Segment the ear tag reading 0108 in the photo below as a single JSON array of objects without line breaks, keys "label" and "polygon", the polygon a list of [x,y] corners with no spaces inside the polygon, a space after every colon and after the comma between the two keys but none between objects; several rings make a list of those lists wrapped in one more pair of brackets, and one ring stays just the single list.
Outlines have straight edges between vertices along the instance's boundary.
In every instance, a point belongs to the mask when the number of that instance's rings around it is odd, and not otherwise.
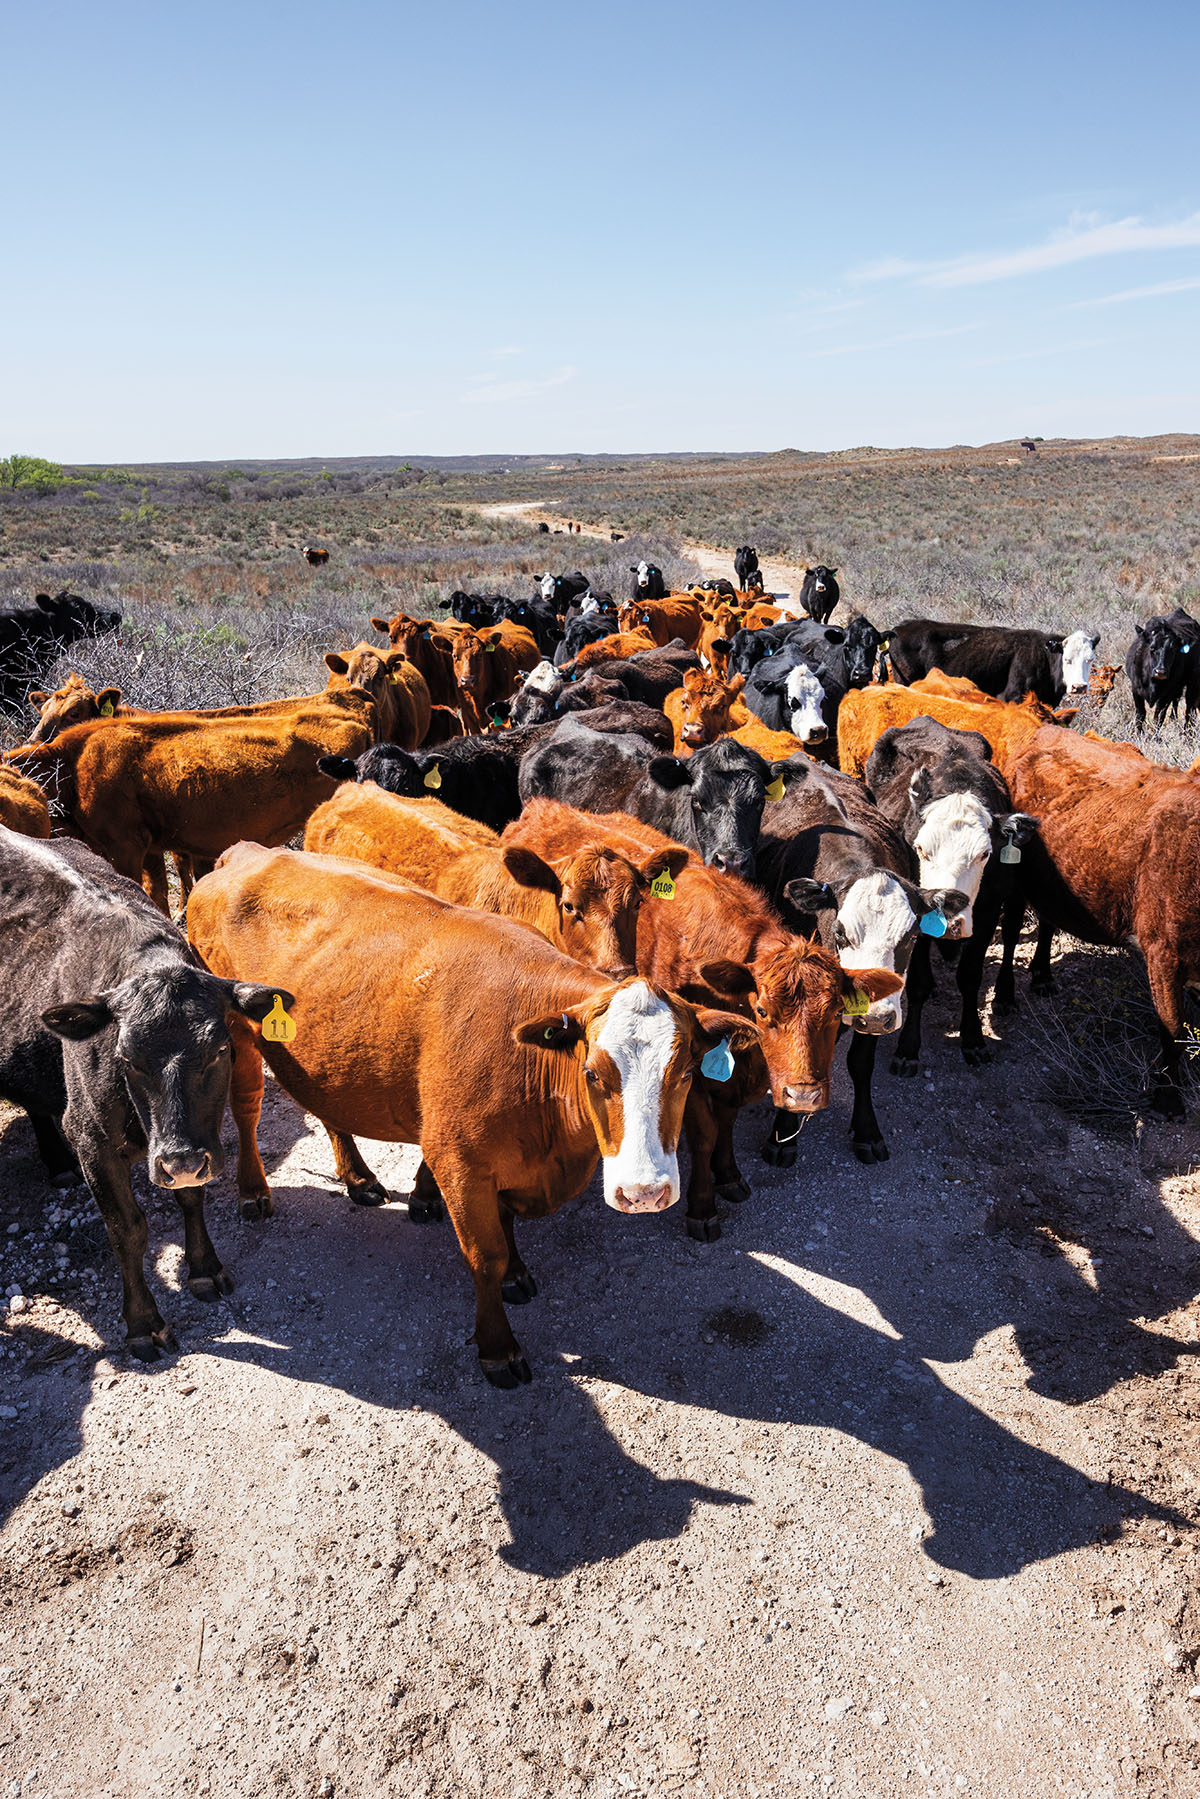
[{"label": "ear tag reading 0108", "polygon": [[427,789],[438,790],[442,784],[440,773],[440,765],[436,764],[424,776],[423,784]]},{"label": "ear tag reading 0108", "polygon": [[653,897],[668,900],[675,898],[676,883],[669,870],[665,870],[652,881],[650,890]]},{"label": "ear tag reading 0108", "polygon": [[947,932],[947,922],[942,910],[934,910],[925,914],[921,919],[919,928],[922,933],[935,938],[942,938]]},{"label": "ear tag reading 0108", "polygon": [[767,800],[775,802],[780,801],[784,795],[784,784],[782,776],[778,776],[765,788],[765,796]]},{"label": "ear tag reading 0108", "polygon": [[729,1046],[727,1038],[723,1037],[718,1043],[705,1054],[700,1065],[702,1073],[709,1078],[723,1082],[730,1078],[734,1070],[734,1058]]},{"label": "ear tag reading 0108", "polygon": [[850,1019],[857,1017],[864,1017],[868,1014],[870,1002],[869,997],[863,990],[855,986],[850,994],[843,1000],[843,1018]]},{"label": "ear tag reading 0108", "polygon": [[112,701],[105,701],[100,709],[100,716],[111,719],[114,715],[114,705]]},{"label": "ear tag reading 0108", "polygon": [[272,1009],[263,1022],[261,1027],[263,1039],[275,1042],[292,1042],[297,1035],[297,1025],[284,1009],[281,995],[275,994]]}]

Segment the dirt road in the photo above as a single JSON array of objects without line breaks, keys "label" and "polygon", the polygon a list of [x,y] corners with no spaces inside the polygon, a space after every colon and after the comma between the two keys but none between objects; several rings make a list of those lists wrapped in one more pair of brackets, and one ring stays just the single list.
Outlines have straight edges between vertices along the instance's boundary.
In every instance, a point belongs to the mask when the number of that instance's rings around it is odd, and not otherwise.
[{"label": "dirt road", "polygon": [[[475,1372],[469,1282],[450,1228],[410,1224],[402,1204],[358,1211],[334,1187],[327,1140],[270,1086],[264,1132],[279,1214],[265,1226],[237,1221],[228,1176],[212,1192],[210,1224],[238,1289],[213,1310],[180,1293],[179,1230],[165,1206],[150,1217],[158,1299],[180,1335],[179,1357],[144,1370],[121,1357],[116,1271],[86,1197],[47,1191],[24,1118],[0,1113],[0,1284],[34,1297],[9,1304],[0,1377],[0,1480],[7,1520],[0,1549],[0,1793],[24,1799],[235,1799],[679,1794],[704,1799],[800,1794],[1180,1797],[1196,1783],[1200,1744],[1195,1510],[1200,1488],[1195,1350],[1200,1200],[1194,1130],[1151,1128],[1137,1150],[1096,1137],[1051,1107],[1023,1017],[990,1069],[968,1073],[952,1040],[949,981],[927,1016],[927,1077],[875,1083],[893,1159],[867,1170],[849,1154],[844,1074],[831,1109],[805,1126],[795,1172],[769,1171],[755,1156],[769,1115],[743,1118],[740,1155],[756,1190],[710,1246],[690,1242],[678,1214],[624,1219],[589,1194],[521,1238],[542,1292],[513,1318],[536,1375],[520,1393],[494,1393]],[[367,1150],[395,1194],[412,1185],[414,1151]]]}]

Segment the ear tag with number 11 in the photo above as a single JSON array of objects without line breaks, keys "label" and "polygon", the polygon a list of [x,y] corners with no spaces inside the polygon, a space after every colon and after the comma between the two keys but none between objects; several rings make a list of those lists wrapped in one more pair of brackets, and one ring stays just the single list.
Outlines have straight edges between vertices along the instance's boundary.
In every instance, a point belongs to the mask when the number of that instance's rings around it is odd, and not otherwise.
[{"label": "ear tag with number 11", "polygon": [[653,896],[665,900],[674,899],[676,888],[676,883],[668,868],[652,880],[650,891]]},{"label": "ear tag with number 11", "polygon": [[284,1009],[282,996],[276,993],[271,1011],[262,1022],[262,1035],[265,1040],[276,1042],[292,1042],[297,1035],[297,1027],[294,1021]]},{"label": "ear tag with number 11", "polygon": [[702,1073],[709,1078],[719,1081],[728,1081],[734,1070],[734,1057],[729,1047],[728,1038],[724,1037],[704,1055],[700,1065]]}]

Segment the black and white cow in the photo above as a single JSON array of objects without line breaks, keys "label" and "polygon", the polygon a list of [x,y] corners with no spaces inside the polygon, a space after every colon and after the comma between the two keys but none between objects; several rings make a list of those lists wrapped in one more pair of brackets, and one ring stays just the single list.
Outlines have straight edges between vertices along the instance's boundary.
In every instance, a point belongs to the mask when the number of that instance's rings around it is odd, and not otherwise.
[{"label": "black and white cow", "polygon": [[759,662],[749,675],[741,695],[744,704],[770,729],[790,732],[808,747],[816,747],[831,739],[836,732],[837,711],[846,690],[826,673],[817,673],[799,653],[785,648],[782,652]]},{"label": "black and white cow", "polygon": [[743,591],[747,590],[751,577],[759,571],[759,562],[756,549],[748,545],[742,545],[735,552],[734,562],[737,588]]},{"label": "black and white cow", "polygon": [[86,599],[63,590],[58,595],[37,594],[33,607],[0,609],[0,705],[14,709],[23,709],[30,686],[42,686],[60,653],[77,640],[118,629],[123,619],[119,611],[97,607]]},{"label": "black and white cow", "polygon": [[650,562],[643,560],[636,565],[630,565],[630,572],[633,577],[631,585],[631,598],[635,601],[665,598],[670,590],[660,568]]},{"label": "black and white cow", "polygon": [[837,569],[822,564],[806,570],[798,599],[806,614],[819,624],[826,625],[840,599],[840,589],[836,579]]},{"label": "black and white cow", "polygon": [[917,618],[903,621],[888,632],[888,655],[895,679],[906,686],[937,668],[948,674],[969,679],[986,693],[1010,702],[1019,702],[1028,691],[1048,706],[1060,705],[1065,691],[1063,660],[1065,636],[1028,629],[976,625]]},{"label": "black and white cow", "polygon": [[578,570],[568,574],[554,575],[547,570],[537,583],[537,596],[549,603],[557,617],[563,617],[572,601],[589,589],[589,579]]}]

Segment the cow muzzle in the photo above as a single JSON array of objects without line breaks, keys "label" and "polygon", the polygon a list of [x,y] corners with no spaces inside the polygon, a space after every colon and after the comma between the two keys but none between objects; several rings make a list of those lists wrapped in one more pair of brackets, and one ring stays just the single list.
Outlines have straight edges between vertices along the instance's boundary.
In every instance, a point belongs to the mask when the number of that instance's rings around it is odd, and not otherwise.
[{"label": "cow muzzle", "polygon": [[775,1103],[778,1108],[797,1114],[810,1114],[827,1108],[829,1101],[829,1084],[784,1084],[779,1086],[775,1095]]},{"label": "cow muzzle", "polygon": [[609,1203],[616,1209],[624,1214],[653,1213],[668,1209],[677,1198],[677,1191],[668,1181],[654,1184],[621,1186],[616,1189]]},{"label": "cow muzzle", "polygon": [[213,1159],[208,1151],[189,1150],[155,1158],[153,1173],[154,1184],[168,1190],[188,1188],[207,1184],[215,1178],[217,1172],[213,1165]]},{"label": "cow muzzle", "polygon": [[708,741],[706,729],[703,725],[690,723],[684,725],[681,730],[681,740],[689,745],[702,746]]}]

